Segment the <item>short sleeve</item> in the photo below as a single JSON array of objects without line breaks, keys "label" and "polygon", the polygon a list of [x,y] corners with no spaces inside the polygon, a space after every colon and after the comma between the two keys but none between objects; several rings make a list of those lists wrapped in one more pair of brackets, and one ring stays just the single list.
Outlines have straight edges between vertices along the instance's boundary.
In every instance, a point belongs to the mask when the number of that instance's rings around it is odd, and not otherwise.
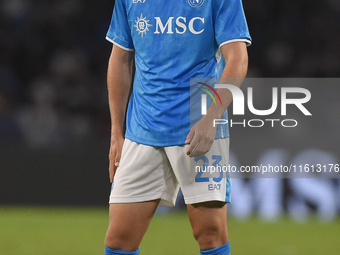
[{"label": "short sleeve", "polygon": [[247,45],[251,45],[251,38],[249,32],[248,27],[243,8],[242,0],[214,0],[214,8],[213,6],[214,14],[214,22],[215,38],[217,42],[220,47],[225,44],[230,42],[239,41],[243,41],[247,43]]},{"label": "short sleeve", "polygon": [[116,0],[109,29],[106,35],[106,39],[124,50],[133,51],[134,48],[133,43],[131,36],[131,32],[130,27],[128,21],[126,9],[123,0]]}]

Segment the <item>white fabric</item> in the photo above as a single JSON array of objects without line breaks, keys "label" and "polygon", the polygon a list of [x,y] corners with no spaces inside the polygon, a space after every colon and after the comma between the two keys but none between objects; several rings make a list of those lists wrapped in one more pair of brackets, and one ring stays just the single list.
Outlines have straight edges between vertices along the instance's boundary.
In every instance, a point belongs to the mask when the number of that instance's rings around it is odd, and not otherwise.
[{"label": "white fabric", "polygon": [[170,207],[175,205],[179,187],[181,187],[186,204],[192,204],[201,202],[217,200],[218,201],[230,202],[230,188],[226,185],[230,185],[230,181],[225,178],[227,174],[223,172],[223,178],[216,180],[220,173],[211,174],[205,173],[197,178],[196,165],[202,166],[204,157],[210,161],[209,165],[215,164],[216,157],[221,158],[220,165],[228,166],[229,162],[229,138],[215,140],[211,150],[201,158],[189,158],[186,154],[189,145],[180,146],[156,147],[136,143],[126,138],[123,146],[120,164],[115,175],[109,202],[112,203],[127,203],[149,201],[161,198],[160,206],[166,206]]}]

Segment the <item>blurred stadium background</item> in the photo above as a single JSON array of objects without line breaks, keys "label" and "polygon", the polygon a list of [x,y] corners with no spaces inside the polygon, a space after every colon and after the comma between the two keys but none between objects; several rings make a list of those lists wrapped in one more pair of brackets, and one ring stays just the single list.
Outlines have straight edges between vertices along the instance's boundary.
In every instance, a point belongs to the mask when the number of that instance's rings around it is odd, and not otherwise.
[{"label": "blurred stadium background", "polygon": [[[107,221],[107,200],[110,188],[107,174],[110,127],[106,85],[106,69],[111,46],[105,39],[113,8],[113,1],[49,0],[0,0],[0,255],[30,254],[102,254]],[[248,178],[233,180],[233,202],[229,209],[229,225],[234,254],[339,254],[340,179]],[[249,77],[290,77],[337,78],[340,73],[340,2],[336,0],[314,1],[290,0],[264,1],[243,0],[253,44],[249,49]],[[239,165],[273,164],[340,163],[339,131],[340,95],[340,85],[323,86],[323,80],[318,80],[319,84],[311,86],[312,96],[318,96],[309,105],[316,117],[302,122],[299,129],[288,131],[282,128],[275,129],[275,134],[266,129],[250,132],[237,128],[231,130],[232,164]],[[195,254],[196,245],[191,235],[183,203],[179,196],[177,208],[170,210],[160,208],[142,245],[142,254]],[[260,100],[265,106],[271,103],[269,96]],[[259,84],[258,89],[266,93],[266,87]]]}]

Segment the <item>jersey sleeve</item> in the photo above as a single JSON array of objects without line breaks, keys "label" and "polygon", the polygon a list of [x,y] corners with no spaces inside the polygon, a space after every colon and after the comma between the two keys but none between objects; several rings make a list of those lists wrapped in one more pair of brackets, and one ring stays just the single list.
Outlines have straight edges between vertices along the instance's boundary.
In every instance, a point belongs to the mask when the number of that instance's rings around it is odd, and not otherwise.
[{"label": "jersey sleeve", "polygon": [[131,36],[131,32],[130,27],[128,21],[126,9],[124,4],[124,0],[116,0],[109,29],[106,35],[106,39],[121,48],[128,51],[133,51],[134,47],[133,42]]},{"label": "jersey sleeve", "polygon": [[217,42],[220,47],[225,44],[236,41],[242,41],[246,42],[248,46],[251,44],[251,38],[249,32],[248,27],[243,8],[242,0],[214,0],[214,22],[215,38]]}]

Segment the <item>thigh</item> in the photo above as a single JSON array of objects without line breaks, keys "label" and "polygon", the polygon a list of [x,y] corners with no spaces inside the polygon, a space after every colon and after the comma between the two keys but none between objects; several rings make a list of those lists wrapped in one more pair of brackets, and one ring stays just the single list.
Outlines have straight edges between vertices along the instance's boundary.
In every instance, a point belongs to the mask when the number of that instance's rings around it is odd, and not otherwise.
[{"label": "thigh", "polygon": [[148,227],[156,209],[159,203],[159,198],[158,200],[136,203],[110,204],[109,219],[109,225],[105,241],[105,245],[113,249],[131,251],[137,250]]},{"label": "thigh", "polygon": [[218,201],[230,203],[231,189],[231,185],[230,176],[228,171],[229,159],[229,138],[215,140],[209,152],[201,156],[193,158],[189,158],[186,154],[186,152],[188,145],[180,146],[166,147],[165,150],[172,166],[174,172],[183,192],[184,198],[186,204],[193,204],[211,201]]}]

